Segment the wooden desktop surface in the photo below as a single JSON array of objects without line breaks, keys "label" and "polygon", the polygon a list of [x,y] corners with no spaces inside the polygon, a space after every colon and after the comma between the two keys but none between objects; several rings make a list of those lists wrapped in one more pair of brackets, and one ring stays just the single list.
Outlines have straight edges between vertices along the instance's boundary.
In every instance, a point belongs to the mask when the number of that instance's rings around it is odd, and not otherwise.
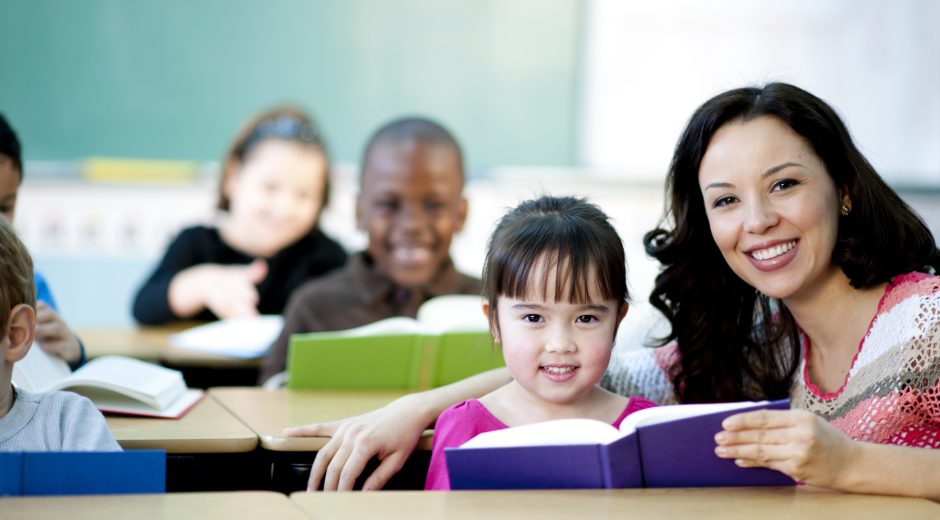
[{"label": "wooden desktop surface", "polygon": [[830,520],[845,518],[855,520],[895,518],[916,519],[940,519],[940,504],[921,499],[846,494],[802,487],[778,488],[640,489],[602,490],[486,491],[425,492],[413,491],[366,493],[292,493],[290,499],[311,517],[320,520],[359,518],[381,518],[385,520],[441,519],[456,520],[466,519],[515,520],[558,518],[568,520],[576,518],[605,519],[609,518],[656,519],[687,518],[697,520],[773,520],[777,519]]},{"label": "wooden desktop surface", "polygon": [[193,322],[185,322],[163,326],[110,329],[106,328],[89,328],[77,329],[76,333],[84,344],[89,359],[109,355],[121,355],[145,360],[162,362],[176,366],[216,366],[221,368],[244,367],[260,367],[260,359],[249,359],[231,358],[198,351],[175,348],[170,344],[169,336],[200,324]]},{"label": "wooden desktop surface", "polygon": [[32,519],[40,518],[78,520],[103,520],[119,518],[133,518],[139,520],[176,519],[225,520],[273,520],[303,520],[309,518],[283,494],[263,491],[244,491],[225,493],[180,493],[137,495],[104,495],[35,497],[3,497],[0,501],[0,518],[7,520]]},{"label": "wooden desktop surface", "polygon": [[[292,390],[286,389],[268,390],[256,387],[221,387],[209,389],[210,396],[219,401],[258,435],[262,448],[273,451],[319,451],[329,439],[324,437],[295,438],[284,436],[283,429],[287,427],[341,419],[376,409],[405,394],[405,391],[393,390]],[[424,438],[419,442],[418,449],[431,450],[431,432],[426,432]]]},{"label": "wooden desktop surface", "polygon": [[170,453],[235,453],[253,451],[258,444],[258,436],[217,401],[207,395],[182,417],[178,419],[166,419],[110,415],[105,417],[110,429],[121,446],[126,449],[163,449]]}]

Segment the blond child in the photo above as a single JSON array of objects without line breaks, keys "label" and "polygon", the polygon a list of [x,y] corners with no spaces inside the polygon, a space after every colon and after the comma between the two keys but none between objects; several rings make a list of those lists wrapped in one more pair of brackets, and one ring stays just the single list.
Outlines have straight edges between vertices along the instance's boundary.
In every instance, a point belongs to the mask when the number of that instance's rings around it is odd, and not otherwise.
[{"label": "blond child", "polygon": [[29,393],[11,386],[13,364],[25,357],[34,342],[36,326],[36,295],[31,257],[6,218],[0,218],[0,341],[0,451],[116,451],[120,450],[103,417],[86,398],[70,392]]}]

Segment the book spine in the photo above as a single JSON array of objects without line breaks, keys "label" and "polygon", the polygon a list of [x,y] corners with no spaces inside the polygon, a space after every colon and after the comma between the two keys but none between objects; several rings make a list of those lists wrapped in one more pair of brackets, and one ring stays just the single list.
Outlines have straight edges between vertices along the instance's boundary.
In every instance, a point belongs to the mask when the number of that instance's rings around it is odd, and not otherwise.
[{"label": "book spine", "polygon": [[7,496],[15,496],[23,494],[24,453],[20,452],[9,452],[5,453],[0,453],[0,497]]},{"label": "book spine", "polygon": [[631,434],[608,445],[598,445],[600,465],[603,471],[604,488],[635,488],[644,486],[641,457],[639,451],[637,435]]}]

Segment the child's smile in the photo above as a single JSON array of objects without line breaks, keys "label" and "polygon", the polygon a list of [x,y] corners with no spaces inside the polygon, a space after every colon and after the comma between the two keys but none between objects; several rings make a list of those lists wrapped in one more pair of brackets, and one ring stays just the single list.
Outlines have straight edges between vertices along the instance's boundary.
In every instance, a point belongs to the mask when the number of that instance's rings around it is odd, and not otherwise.
[{"label": "child's smile", "polygon": [[550,380],[556,382],[564,382],[569,380],[575,376],[575,372],[578,367],[573,365],[568,365],[552,364],[550,365],[543,365],[541,369],[546,377]]},{"label": "child's smile", "polygon": [[461,229],[466,215],[466,202],[462,195],[462,173],[459,153],[450,147],[430,144],[385,142],[375,145],[370,153],[364,169],[365,176],[357,207],[358,226],[369,234],[368,251],[375,264],[400,287],[417,287],[431,283],[448,259],[452,235]]}]

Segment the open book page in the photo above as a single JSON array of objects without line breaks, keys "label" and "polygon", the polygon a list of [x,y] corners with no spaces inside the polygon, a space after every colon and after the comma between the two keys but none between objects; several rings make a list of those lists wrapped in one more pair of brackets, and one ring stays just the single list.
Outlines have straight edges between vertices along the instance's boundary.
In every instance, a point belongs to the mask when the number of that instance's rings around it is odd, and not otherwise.
[{"label": "open book page", "polygon": [[742,402],[698,404],[672,405],[648,408],[633,413],[624,418],[619,429],[625,434],[632,433],[638,427],[663,423],[686,418],[750,407],[769,403],[766,401],[746,401]]},{"label": "open book page", "polygon": [[158,409],[122,394],[95,387],[81,387],[81,394],[90,399],[101,412],[161,418],[177,418],[181,416],[191,408],[205,396],[205,392],[197,389],[188,389],[171,401],[164,408]]},{"label": "open book page", "polygon": [[463,444],[460,448],[486,448],[520,446],[544,446],[594,444],[608,444],[621,438],[625,435],[611,425],[598,420],[573,418],[547,421],[481,433]]},{"label": "open book page", "polygon": [[484,448],[518,446],[538,446],[592,444],[609,444],[634,432],[637,427],[647,426],[692,417],[750,407],[767,403],[763,402],[744,402],[661,406],[640,410],[632,413],[622,420],[619,430],[604,422],[591,419],[559,419],[482,433],[463,444],[460,448]]},{"label": "open book page", "polygon": [[417,312],[417,321],[421,323],[426,331],[433,333],[464,331],[489,331],[487,318],[482,311],[482,298],[478,295],[446,295],[430,299],[421,305]]},{"label": "open book page", "polygon": [[254,318],[234,319],[221,320],[192,328],[170,336],[170,342],[174,347],[205,352],[218,355],[239,358],[255,358],[264,356],[283,328],[283,318],[279,315],[265,315]]},{"label": "open book page", "polygon": [[392,334],[414,334],[420,332],[422,328],[414,319],[407,317],[390,317],[364,325],[357,327],[340,331],[330,331],[318,333],[324,335],[333,335],[347,337],[365,337]]},{"label": "open book page", "polygon": [[71,374],[70,368],[64,360],[44,351],[38,343],[33,343],[25,357],[13,365],[13,377],[12,381],[14,385],[29,392],[43,392],[49,390],[58,382],[63,380]]},{"label": "open book page", "polygon": [[186,391],[186,385],[180,372],[135,359],[118,356],[105,356],[91,361],[77,370],[53,387],[58,390],[75,389],[83,389],[77,393],[86,394],[84,388],[91,387],[101,388],[126,395],[143,403],[154,409],[164,409]]},{"label": "open book page", "polygon": [[335,336],[350,337],[363,337],[400,334],[439,334],[445,332],[466,332],[488,331],[488,323],[481,309],[482,298],[472,295],[446,295],[430,299],[419,307],[416,319],[402,316],[390,317],[357,327],[338,331],[330,331],[311,333],[323,337]]}]

